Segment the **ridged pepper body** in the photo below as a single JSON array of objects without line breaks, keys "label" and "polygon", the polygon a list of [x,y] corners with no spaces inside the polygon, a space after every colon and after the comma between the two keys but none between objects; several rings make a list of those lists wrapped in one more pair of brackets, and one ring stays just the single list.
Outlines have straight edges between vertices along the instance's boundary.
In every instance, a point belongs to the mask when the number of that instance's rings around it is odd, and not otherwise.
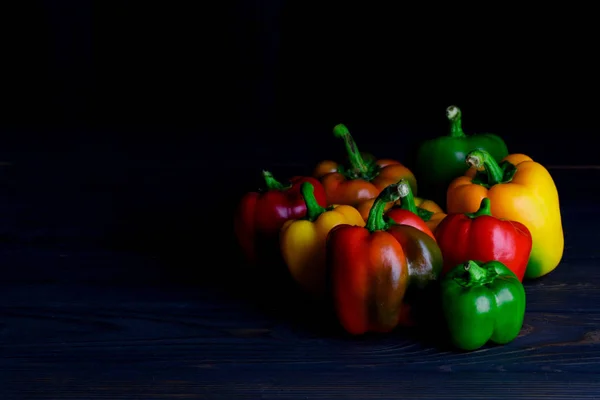
[{"label": "ridged pepper body", "polygon": [[486,197],[481,202],[479,209],[474,213],[463,213],[449,214],[439,225],[435,235],[444,258],[444,265],[443,274],[447,273],[450,269],[469,260],[476,260],[485,262],[492,261],[500,261],[512,271],[522,282],[528,263],[532,246],[532,237],[527,227],[519,222],[497,218],[491,214],[490,205],[490,199]]},{"label": "ridged pepper body", "polygon": [[337,316],[344,329],[351,334],[357,335],[369,332],[389,332],[399,325],[412,325],[412,305],[407,300],[420,300],[419,291],[438,279],[442,266],[441,252],[434,239],[427,234],[411,226],[395,224],[392,220],[383,216],[384,203],[397,200],[397,184],[392,184],[382,191],[375,202],[365,227],[338,225],[331,230],[327,242],[327,252],[330,288]]},{"label": "ridged pepper body", "polygon": [[514,273],[501,263],[496,261],[485,263],[470,260],[454,267],[441,279],[441,299],[444,318],[448,327],[451,342],[458,348],[468,351],[478,349],[490,341],[499,344],[505,344],[514,340],[522,328],[526,306],[526,294],[523,286]]}]

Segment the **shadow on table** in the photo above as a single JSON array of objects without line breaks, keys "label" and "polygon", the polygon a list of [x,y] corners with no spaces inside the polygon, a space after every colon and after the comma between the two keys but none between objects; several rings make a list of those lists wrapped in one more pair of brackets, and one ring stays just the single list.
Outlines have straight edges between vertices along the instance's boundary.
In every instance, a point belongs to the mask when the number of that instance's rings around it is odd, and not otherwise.
[{"label": "shadow on table", "polygon": [[[223,269],[209,277],[196,278],[197,288],[210,290],[215,293],[215,302],[221,299],[238,301],[273,320],[290,327],[301,336],[324,338],[347,341],[376,341],[380,338],[389,338],[390,334],[420,343],[423,347],[433,347],[442,351],[450,349],[439,309],[439,298],[435,297],[438,288],[431,288],[432,295],[419,312],[419,324],[414,327],[399,327],[391,333],[382,334],[372,333],[356,336],[349,335],[339,323],[331,299],[316,299],[303,292],[289,274],[285,265],[273,263],[269,266],[248,267],[234,244],[229,248],[228,257],[233,257],[237,260],[234,266],[220,265]],[[191,276],[187,284],[192,284]]]},{"label": "shadow on table", "polygon": [[[182,224],[202,224],[203,215],[188,216],[184,223],[177,219],[172,219],[170,225],[165,221],[160,221],[161,233],[147,225],[145,230],[140,224],[134,235],[128,236],[126,245],[130,248],[138,246],[138,251],[150,252],[158,258],[160,271],[160,284],[202,291],[204,300],[208,291],[215,301],[236,302],[261,314],[277,323],[285,324],[303,336],[358,341],[376,340],[381,334],[371,333],[355,337],[347,334],[339,324],[330,300],[317,300],[303,293],[293,280],[284,264],[273,262],[268,266],[264,265],[254,267],[247,265],[235,240],[232,229],[226,225],[216,229],[215,225],[193,231],[185,230]],[[435,347],[441,350],[448,348],[440,317],[437,313],[437,298],[432,298],[427,310],[422,312],[422,324],[416,327],[396,329],[393,334],[416,341],[427,347]]]},{"label": "shadow on table", "polygon": [[[259,183],[251,183],[233,190],[225,189],[217,194],[189,192],[177,194],[180,202],[166,201],[167,208],[159,206],[156,196],[148,196],[146,201],[129,201],[136,205],[126,204],[116,211],[115,220],[121,221],[108,238],[105,246],[115,249],[123,249],[149,255],[158,260],[158,284],[208,290],[217,302],[223,299],[239,301],[246,307],[252,307],[275,321],[290,325],[310,336],[329,337],[351,340],[377,340],[378,334],[369,334],[358,337],[351,337],[340,327],[330,302],[317,301],[301,292],[283,264],[253,268],[246,265],[233,234],[233,210],[243,193]],[[397,329],[394,334],[416,340],[426,345],[445,349],[447,345],[439,315],[428,315],[437,312],[432,305],[432,311],[423,312],[423,322],[419,327]],[[141,199],[141,190],[137,189],[128,199]],[[286,172],[279,175],[293,175]],[[177,187],[173,185],[172,190],[177,191]],[[246,177],[240,181],[249,181]]]}]

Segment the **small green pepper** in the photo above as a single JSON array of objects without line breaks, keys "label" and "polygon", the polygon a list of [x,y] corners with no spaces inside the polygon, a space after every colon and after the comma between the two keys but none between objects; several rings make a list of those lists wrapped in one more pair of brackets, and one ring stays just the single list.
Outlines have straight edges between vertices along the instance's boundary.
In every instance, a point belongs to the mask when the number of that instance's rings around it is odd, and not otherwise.
[{"label": "small green pepper", "polygon": [[441,281],[441,292],[442,308],[452,343],[457,347],[463,350],[474,350],[483,346],[489,341],[499,344],[507,344],[516,338],[522,328],[525,312],[526,300],[524,287],[515,274],[499,261],[492,261],[485,263],[470,260],[453,268]]},{"label": "small green pepper", "polygon": [[486,150],[498,162],[508,155],[508,149],[503,139],[492,133],[480,133],[467,136],[462,128],[462,112],[457,106],[451,106],[445,111],[450,122],[450,134],[427,140],[421,143],[417,150],[415,165],[415,174],[418,178],[419,191],[424,197],[432,200],[446,210],[446,191],[451,181],[455,178],[463,175],[469,167],[465,161],[467,154],[473,150]]}]

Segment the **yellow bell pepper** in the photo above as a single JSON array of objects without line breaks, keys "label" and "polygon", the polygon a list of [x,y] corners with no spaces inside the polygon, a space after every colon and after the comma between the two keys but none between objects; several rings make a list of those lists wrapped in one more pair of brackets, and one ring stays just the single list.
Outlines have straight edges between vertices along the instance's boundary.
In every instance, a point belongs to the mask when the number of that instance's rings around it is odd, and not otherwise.
[{"label": "yellow bell pepper", "polygon": [[354,207],[346,205],[333,205],[327,208],[320,206],[315,198],[313,185],[305,181],[301,186],[301,191],[307,207],[306,215],[303,219],[291,220],[286,221],[280,230],[280,243],[281,253],[291,275],[301,288],[310,294],[319,297],[325,293],[326,279],[326,241],[329,233],[336,225],[345,224],[364,227],[365,222],[358,211]]},{"label": "yellow bell pepper", "polygon": [[[434,201],[417,197],[412,197],[412,199],[406,199],[406,197],[401,197],[401,199],[393,203],[391,202],[385,205],[384,211],[388,211],[391,207],[399,207],[408,209],[414,212],[412,205],[405,203],[408,201],[412,201],[414,198],[414,206],[418,209],[424,210],[427,212],[415,212],[423,218],[426,224],[433,233],[439,224],[446,216],[441,207],[434,202]],[[364,220],[367,221],[371,208],[374,204],[375,198],[361,201],[356,207]],[[403,207],[403,200],[405,204]]]},{"label": "yellow bell pepper", "polygon": [[552,177],[545,167],[524,154],[512,154],[505,157],[499,165],[485,150],[474,150],[467,155],[466,162],[471,166],[464,176],[458,177],[452,181],[447,190],[447,213],[471,213],[477,211],[483,198],[488,197],[491,201],[491,214],[496,217],[521,222],[531,231],[533,245],[524,278],[533,279],[543,276],[554,270],[562,259],[564,247],[564,237],[557,189]]}]

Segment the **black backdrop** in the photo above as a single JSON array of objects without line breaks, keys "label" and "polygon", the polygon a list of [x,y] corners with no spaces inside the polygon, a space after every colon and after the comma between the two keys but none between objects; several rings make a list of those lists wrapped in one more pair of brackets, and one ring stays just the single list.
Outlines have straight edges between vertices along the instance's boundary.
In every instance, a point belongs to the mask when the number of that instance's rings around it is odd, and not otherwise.
[{"label": "black backdrop", "polygon": [[[1,125],[5,132],[25,129],[38,136],[52,131],[53,141],[62,141],[61,147],[101,137],[108,142],[134,141],[143,147],[131,157],[142,156],[144,144],[185,148],[193,139],[195,144],[206,143],[214,154],[237,153],[251,144],[262,154],[281,152],[300,161],[327,156],[336,142],[330,140],[331,126],[340,121],[350,126],[361,147],[384,151],[386,156],[402,157],[407,143],[447,132],[444,108],[454,103],[463,109],[466,132],[492,131],[504,136],[514,151],[528,152],[548,164],[595,163],[595,152],[585,143],[596,129],[598,79],[594,40],[598,32],[591,10],[548,6],[533,10],[503,6],[409,5],[379,6],[345,2],[240,1],[224,2],[60,1],[16,2],[2,6],[3,77]],[[162,138],[149,137],[151,131],[165,134]]]},{"label": "black backdrop", "polygon": [[469,133],[488,131],[504,136],[512,152],[525,152],[546,165],[598,165],[594,135],[597,131],[598,87],[596,52],[597,27],[592,10],[560,5],[531,9],[503,4],[465,6],[401,3],[386,6],[346,2],[275,1],[175,2],[51,0],[3,3],[0,9],[3,71],[1,77],[0,156],[14,167],[3,167],[3,179],[11,184],[13,208],[5,209],[5,233],[26,232],[31,236],[75,241],[92,236],[114,243],[138,243],[155,250],[183,231],[210,232],[204,225],[208,208],[218,204],[225,219],[235,196],[223,203],[220,196],[234,185],[240,192],[256,185],[246,179],[256,176],[261,167],[275,169],[288,164],[308,173],[316,161],[340,154],[341,144],[332,138],[331,129],[335,123],[346,122],[362,150],[387,158],[410,159],[410,150],[422,139],[448,133],[445,108],[453,103],[463,110],[463,127]]}]

